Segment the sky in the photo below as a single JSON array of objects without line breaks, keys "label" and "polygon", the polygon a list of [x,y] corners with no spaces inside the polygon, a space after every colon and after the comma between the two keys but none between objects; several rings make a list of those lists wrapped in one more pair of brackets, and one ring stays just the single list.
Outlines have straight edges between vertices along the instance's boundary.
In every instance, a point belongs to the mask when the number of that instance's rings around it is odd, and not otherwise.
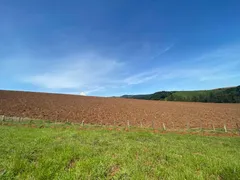
[{"label": "sky", "polygon": [[165,90],[189,90],[210,89],[240,85],[240,0],[221,0],[217,1],[201,0],[160,0],[61,0],[57,1],[41,0],[0,0],[0,89],[60,93],[96,96],[118,96],[126,94],[145,94]]}]

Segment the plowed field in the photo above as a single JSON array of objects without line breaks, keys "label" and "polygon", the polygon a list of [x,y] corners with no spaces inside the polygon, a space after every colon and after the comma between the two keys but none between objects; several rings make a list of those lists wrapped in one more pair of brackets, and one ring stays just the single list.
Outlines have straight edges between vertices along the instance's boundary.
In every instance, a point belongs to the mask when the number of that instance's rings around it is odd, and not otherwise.
[{"label": "plowed field", "polygon": [[212,124],[217,128],[223,128],[224,124],[226,124],[227,128],[236,128],[237,124],[240,125],[240,104],[226,104],[204,103],[172,102],[137,100],[130,99],[112,98],[92,97],[73,95],[54,94],[42,93],[7,91],[0,91],[0,114],[10,116],[27,117],[37,119],[57,120],[60,121],[81,122],[84,120],[85,123],[126,126],[128,121],[129,121],[130,126],[141,126],[148,127],[163,128],[163,122],[167,129],[178,128],[185,128],[189,126],[192,128],[197,127],[212,128]]}]

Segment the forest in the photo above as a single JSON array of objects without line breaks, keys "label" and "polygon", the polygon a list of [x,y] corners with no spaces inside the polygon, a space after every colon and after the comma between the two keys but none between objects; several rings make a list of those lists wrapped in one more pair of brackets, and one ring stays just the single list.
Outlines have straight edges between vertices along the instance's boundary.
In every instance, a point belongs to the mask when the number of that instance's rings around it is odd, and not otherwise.
[{"label": "forest", "polygon": [[237,87],[222,88],[210,90],[189,91],[162,91],[156,92],[152,94],[138,95],[124,95],[120,97],[124,98],[140,99],[149,100],[154,100],[173,101],[194,102],[204,102],[225,103],[240,103],[240,86],[235,86]]}]

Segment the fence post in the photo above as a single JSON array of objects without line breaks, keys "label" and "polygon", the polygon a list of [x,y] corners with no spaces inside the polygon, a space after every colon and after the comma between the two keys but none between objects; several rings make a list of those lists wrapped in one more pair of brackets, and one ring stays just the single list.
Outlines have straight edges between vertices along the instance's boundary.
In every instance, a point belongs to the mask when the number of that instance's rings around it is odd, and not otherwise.
[{"label": "fence post", "polygon": [[236,124],[237,130],[239,133],[240,135],[240,128],[237,122]]},{"label": "fence post", "polygon": [[116,125],[115,119],[114,118],[114,128]]},{"label": "fence post", "polygon": [[190,128],[190,125],[188,120],[187,125],[187,130],[191,129]]},{"label": "fence post", "polygon": [[2,121],[1,124],[3,125],[5,117],[6,116],[2,115],[1,120]]},{"label": "fence post", "polygon": [[81,124],[83,128],[84,124],[84,119]]},{"label": "fence post", "polygon": [[154,130],[154,120],[152,120],[152,127]]},{"label": "fence post", "polygon": [[142,128],[143,127],[142,120],[140,122],[140,127]]},{"label": "fence post", "polygon": [[203,131],[203,129],[202,120],[200,123],[200,130]]},{"label": "fence post", "polygon": [[175,129],[174,122],[172,122],[172,127],[174,131]]},{"label": "fence post", "polygon": [[166,127],[164,123],[163,124],[163,129],[165,132],[166,128]]},{"label": "fence post", "polygon": [[215,127],[213,123],[212,125],[213,131],[215,131]]},{"label": "fence post", "polygon": [[129,128],[130,127],[130,123],[128,119],[127,121],[127,127]]},{"label": "fence post", "polygon": [[224,131],[227,132],[227,128],[225,123],[224,126]]}]

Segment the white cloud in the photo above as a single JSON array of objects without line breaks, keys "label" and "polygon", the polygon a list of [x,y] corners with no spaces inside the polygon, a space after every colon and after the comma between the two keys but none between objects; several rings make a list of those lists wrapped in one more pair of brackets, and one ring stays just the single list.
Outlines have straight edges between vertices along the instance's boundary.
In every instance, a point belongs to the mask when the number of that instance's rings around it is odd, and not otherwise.
[{"label": "white cloud", "polygon": [[[80,92],[84,92],[84,94],[93,94],[91,93],[102,91],[108,88],[118,88],[125,87],[129,85],[135,85],[144,83],[158,77],[158,72],[154,71],[156,70],[137,73],[132,73],[128,76],[126,72],[129,70],[127,65],[121,62],[114,59],[106,59],[99,56],[86,54],[88,55],[80,55],[72,57],[61,59],[55,64],[50,65],[48,68],[44,69],[39,73],[33,73],[21,79],[23,82],[31,84],[50,91],[63,92],[74,92],[75,95],[78,89]],[[41,67],[45,67],[42,64]]]},{"label": "white cloud", "polygon": [[51,89],[60,89],[73,88],[77,88],[81,87],[81,84],[80,79],[78,82],[76,79],[72,78],[66,74],[54,73],[53,74],[49,73],[46,73],[42,75],[34,75],[25,79],[25,82],[28,82],[35,85],[46,88]]},{"label": "white cloud", "polygon": [[[61,59],[51,59],[51,61],[43,60],[45,61],[35,60],[33,56],[29,56],[28,58],[16,58],[0,61],[0,64],[4,71],[0,72],[0,74],[6,74],[10,71],[14,72],[13,76],[18,76],[18,82],[22,83],[23,82],[35,86],[42,91],[66,93],[81,95],[80,94],[90,95],[99,92],[108,91],[111,89],[124,88],[141,84],[154,83],[161,87],[161,84],[166,83],[173,83],[188,80],[204,83],[224,80],[226,81],[233,79],[235,83],[240,74],[237,70],[240,68],[240,51],[235,50],[239,47],[234,47],[233,49],[229,48],[220,49],[203,55],[198,58],[193,58],[185,61],[179,62],[175,60],[171,61],[153,69],[149,70],[149,68],[143,69],[144,68],[138,69],[126,63],[123,63],[117,59],[106,58],[102,56],[94,54],[83,54],[63,58]],[[21,67],[16,66],[21,62]],[[171,47],[165,49],[167,52]]]},{"label": "white cloud", "polygon": [[90,93],[104,88],[100,86],[105,86],[112,83],[117,76],[117,72],[123,68],[124,64],[118,61],[111,59],[104,59],[96,56],[90,55],[86,55],[84,56],[77,56],[63,59],[59,61],[60,63],[52,66],[42,72],[42,73],[30,75],[24,78],[23,81],[43,88],[60,90],[63,89],[82,89],[86,93]]},{"label": "white cloud", "polygon": [[155,59],[164,54],[173,48],[175,44],[172,44],[168,46],[164,49],[158,51],[160,52],[156,53],[156,55],[154,55],[151,59],[150,57],[151,60]]},{"label": "white cloud", "polygon": [[123,80],[123,82],[129,85],[134,85],[143,83],[151,80],[157,78],[157,77],[159,74],[159,72],[155,71],[147,71],[149,72],[145,72],[133,75]]},{"label": "white cloud", "polygon": [[84,92],[80,92],[80,95],[85,96],[86,96],[86,93]]},{"label": "white cloud", "polygon": [[[180,81],[183,79],[192,79],[199,82],[210,81],[220,81],[222,78],[229,79],[239,76],[235,72],[231,72],[231,70],[239,66],[240,61],[237,59],[240,55],[237,51],[222,50],[224,51],[217,50],[217,51],[206,54],[193,63],[191,61],[185,61],[185,64],[178,63],[172,64],[167,64],[164,66],[138,73],[126,73],[132,70],[128,65],[114,59],[108,59],[94,55],[80,55],[59,60],[59,64],[52,65],[41,73],[31,75],[25,78],[24,81],[40,87],[56,91],[67,90],[82,92],[85,94],[90,94],[112,88],[118,88],[136,85],[139,84],[147,83],[154,80],[154,82],[162,82],[167,80]],[[226,58],[229,61],[226,63]],[[171,48],[170,46],[166,51]],[[214,61],[210,60],[214,59]]]}]

